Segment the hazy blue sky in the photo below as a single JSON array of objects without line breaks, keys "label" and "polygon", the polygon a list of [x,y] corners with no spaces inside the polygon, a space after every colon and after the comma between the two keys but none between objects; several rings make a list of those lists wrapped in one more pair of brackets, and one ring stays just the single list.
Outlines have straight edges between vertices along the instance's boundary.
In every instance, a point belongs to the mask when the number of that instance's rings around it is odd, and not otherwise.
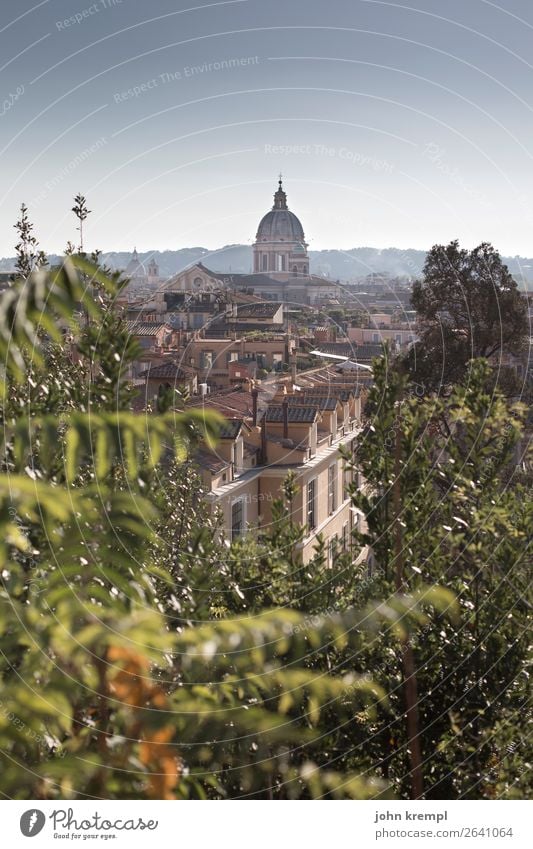
[{"label": "hazy blue sky", "polygon": [[75,191],[86,193],[92,213],[87,224],[87,245],[104,249],[172,249],[253,241],[259,217],[271,207],[278,171],[283,171],[289,205],[301,218],[311,248],[348,248],[366,245],[422,248],[457,237],[468,246],[488,239],[505,254],[533,255],[533,3],[529,0],[405,0],[236,0],[204,4],[199,0],[94,0],[2,0],[0,8],[0,69],[1,233],[0,255],[12,255],[18,206],[25,200],[43,248],[58,252],[75,236],[70,209]]}]

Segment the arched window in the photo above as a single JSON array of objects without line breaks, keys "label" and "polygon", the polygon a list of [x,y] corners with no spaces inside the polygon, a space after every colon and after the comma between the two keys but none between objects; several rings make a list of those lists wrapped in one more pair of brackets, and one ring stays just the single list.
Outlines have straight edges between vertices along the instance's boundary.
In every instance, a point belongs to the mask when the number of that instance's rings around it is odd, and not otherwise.
[{"label": "arched window", "polygon": [[305,266],[303,268],[303,274],[306,275],[308,274],[308,268],[309,267]]},{"label": "arched window", "polygon": [[295,264],[292,269],[293,276],[297,276],[298,272],[297,266]]},{"label": "arched window", "polygon": [[202,278],[200,277],[195,277],[193,281],[194,286],[196,287],[200,287],[202,286],[204,282]]}]

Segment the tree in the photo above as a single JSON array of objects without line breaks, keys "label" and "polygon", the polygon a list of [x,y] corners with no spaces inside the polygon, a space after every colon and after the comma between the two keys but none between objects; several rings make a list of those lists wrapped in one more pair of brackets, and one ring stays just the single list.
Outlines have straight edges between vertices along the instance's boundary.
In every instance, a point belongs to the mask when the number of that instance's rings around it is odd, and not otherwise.
[{"label": "tree", "polygon": [[46,254],[39,248],[37,240],[33,233],[33,225],[30,221],[28,215],[28,209],[23,202],[20,208],[20,218],[14,226],[17,232],[19,240],[15,247],[17,256],[15,267],[20,277],[27,278],[32,271],[47,264]]},{"label": "tree", "polygon": [[90,213],[91,212],[87,207],[86,198],[79,192],[74,199],[74,205],[72,209],[78,221],[78,228],[80,235],[79,253],[84,254],[83,229],[84,222]]},{"label": "tree", "polygon": [[497,252],[489,243],[483,243],[471,251],[459,247],[458,241],[452,241],[448,246],[434,245],[427,255],[422,280],[414,281],[411,304],[417,310],[420,329],[420,341],[413,346],[406,361],[412,378],[428,392],[444,389],[462,380],[469,361],[481,357],[488,359],[502,353],[518,354],[522,351],[528,332],[527,305],[510,273]]},{"label": "tree", "polygon": [[[461,608],[461,625],[436,620],[428,631],[409,638],[415,661],[425,797],[430,798],[513,798],[524,792],[524,783],[514,786],[518,776],[526,770],[531,755],[526,738],[517,730],[528,701],[528,634],[531,622],[529,562],[531,554],[532,493],[508,477],[514,451],[523,431],[525,409],[519,404],[510,408],[498,391],[487,391],[489,367],[484,359],[470,364],[468,376],[445,398],[422,399],[410,392],[407,383],[383,361],[375,362],[376,385],[370,390],[367,408],[368,423],[352,462],[367,481],[366,491],[352,490],[353,501],[367,516],[367,528],[359,539],[372,550],[379,591],[384,599],[397,590],[395,575],[400,560],[404,591],[411,594],[418,587],[437,581],[451,589]],[[386,639],[368,660],[370,668],[381,668],[377,680],[389,696],[394,716],[376,736],[376,754],[399,795],[407,794],[408,748],[403,719],[405,706],[398,684],[398,650],[387,650]],[[451,423],[449,437],[439,439],[438,422],[444,417]],[[507,752],[512,727],[515,731],[513,752]]]}]

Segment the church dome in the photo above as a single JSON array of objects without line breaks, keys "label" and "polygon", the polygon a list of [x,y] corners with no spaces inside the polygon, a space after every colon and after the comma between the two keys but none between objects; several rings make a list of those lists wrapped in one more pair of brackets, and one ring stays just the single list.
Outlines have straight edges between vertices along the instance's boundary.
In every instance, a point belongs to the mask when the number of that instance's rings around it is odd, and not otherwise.
[{"label": "church dome", "polygon": [[305,243],[305,238],[303,228],[300,221],[296,215],[289,210],[287,206],[286,194],[283,190],[280,178],[278,191],[274,194],[274,207],[262,219],[259,225],[256,237],[256,242],[275,242],[280,241]]},{"label": "church dome", "polygon": [[146,270],[143,264],[140,260],[137,252],[135,248],[132,257],[125,270],[125,275],[129,278],[135,278],[142,277],[146,276]]}]

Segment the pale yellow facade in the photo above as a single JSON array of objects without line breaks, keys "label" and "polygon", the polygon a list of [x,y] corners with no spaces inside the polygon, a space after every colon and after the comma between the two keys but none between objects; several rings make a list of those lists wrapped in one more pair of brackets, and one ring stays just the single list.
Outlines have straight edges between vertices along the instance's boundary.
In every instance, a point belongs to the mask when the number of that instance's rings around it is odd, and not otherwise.
[{"label": "pale yellow facade", "polygon": [[[319,399],[315,400],[316,410],[311,409],[314,400],[306,400],[305,411],[308,421],[303,422],[288,420],[298,416],[299,399],[283,413],[283,405],[275,405],[274,412],[278,412],[279,421],[269,420],[272,407],[268,409],[259,425],[249,421],[245,433],[238,438],[257,449],[259,460],[247,458],[228,442],[216,452],[219,460],[224,460],[227,465],[211,475],[208,499],[212,509],[218,511],[222,521],[223,534],[228,541],[244,534],[267,530],[272,520],[272,503],[282,496],[283,483],[289,471],[294,472],[297,492],[292,503],[292,521],[305,529],[305,535],[297,550],[303,562],[307,563],[314,557],[318,534],[325,543],[328,558],[335,557],[335,551],[345,549],[350,545],[351,533],[358,519],[347,493],[347,485],[352,482],[351,472],[345,469],[345,463],[339,452],[341,447],[353,450],[360,431],[359,400],[350,395],[345,401],[337,401],[334,409],[321,412]],[[243,458],[239,467],[236,461],[237,454]]]}]

